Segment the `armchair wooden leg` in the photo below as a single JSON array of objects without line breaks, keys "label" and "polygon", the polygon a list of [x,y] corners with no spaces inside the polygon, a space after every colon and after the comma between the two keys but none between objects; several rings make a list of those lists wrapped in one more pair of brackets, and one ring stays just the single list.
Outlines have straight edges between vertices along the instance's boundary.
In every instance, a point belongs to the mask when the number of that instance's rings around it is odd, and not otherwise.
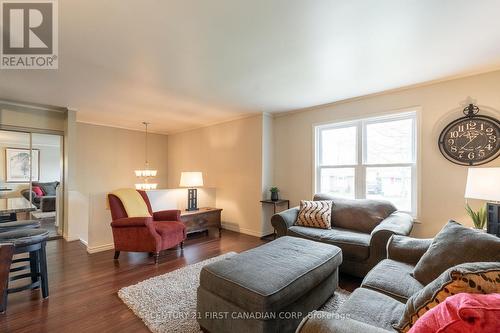
[{"label": "armchair wooden leg", "polygon": [[154,263],[157,264],[158,264],[159,258],[160,253],[159,252],[155,252],[153,256],[154,256]]},{"label": "armchair wooden leg", "polygon": [[183,249],[184,247],[184,242],[183,240],[180,244],[180,248]]},{"label": "armchair wooden leg", "polygon": [[118,259],[120,255],[120,251],[115,251],[114,256],[114,260],[117,260]]}]

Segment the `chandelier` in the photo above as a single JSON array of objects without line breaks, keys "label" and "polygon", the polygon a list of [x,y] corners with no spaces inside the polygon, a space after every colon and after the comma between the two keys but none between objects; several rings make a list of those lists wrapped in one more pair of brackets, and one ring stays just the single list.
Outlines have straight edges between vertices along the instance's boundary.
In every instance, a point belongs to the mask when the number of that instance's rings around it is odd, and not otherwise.
[{"label": "chandelier", "polygon": [[139,190],[152,190],[157,188],[157,184],[149,182],[152,177],[156,177],[157,173],[157,170],[151,169],[149,168],[148,157],[148,125],[151,123],[145,122],[141,123],[145,126],[145,169],[134,170],[136,177],[142,180],[142,183],[135,184],[135,188]]}]

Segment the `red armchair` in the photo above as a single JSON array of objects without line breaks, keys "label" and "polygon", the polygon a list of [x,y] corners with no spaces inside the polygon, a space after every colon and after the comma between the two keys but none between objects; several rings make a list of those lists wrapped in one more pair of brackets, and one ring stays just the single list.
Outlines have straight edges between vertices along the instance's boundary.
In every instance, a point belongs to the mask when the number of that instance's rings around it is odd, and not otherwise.
[{"label": "red armchair", "polygon": [[118,197],[112,194],[108,195],[109,204],[113,221],[111,223],[115,249],[115,254],[114,259],[119,259],[120,251],[141,252],[153,252],[155,264],[157,265],[160,251],[179,245],[183,249],[183,243],[186,238],[186,232],[184,224],[180,220],[180,210],[169,210],[153,212],[147,194],[143,191],[138,191],[146,203],[152,217],[135,217],[129,218],[121,201]]}]

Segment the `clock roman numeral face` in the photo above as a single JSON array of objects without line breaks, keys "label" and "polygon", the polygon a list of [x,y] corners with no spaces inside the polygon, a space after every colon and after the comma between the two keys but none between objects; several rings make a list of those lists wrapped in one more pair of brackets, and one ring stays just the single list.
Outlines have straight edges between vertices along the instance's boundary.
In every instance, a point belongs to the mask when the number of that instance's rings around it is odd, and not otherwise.
[{"label": "clock roman numeral face", "polygon": [[498,122],[488,117],[480,116],[476,116],[471,118],[461,118],[449,124],[443,131],[440,136],[439,143],[440,150],[446,158],[455,163],[463,165],[476,165],[485,163],[490,161],[497,157],[500,151],[500,128]]}]

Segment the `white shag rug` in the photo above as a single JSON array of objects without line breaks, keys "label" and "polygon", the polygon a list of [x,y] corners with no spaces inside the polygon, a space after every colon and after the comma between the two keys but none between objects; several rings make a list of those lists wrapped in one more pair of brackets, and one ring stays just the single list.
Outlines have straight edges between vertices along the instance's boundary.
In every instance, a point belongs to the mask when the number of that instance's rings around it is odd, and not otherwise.
[{"label": "white shag rug", "polygon": [[[202,267],[210,263],[235,255],[235,251],[196,263],[159,276],[148,279],[131,286],[120,289],[118,295],[121,299],[144,323],[153,333],[170,333],[174,332],[193,333],[199,333],[200,329],[196,319],[196,291],[199,285],[199,277]],[[329,312],[335,312],[342,303],[346,300],[350,293],[338,287],[334,295],[320,309]]]}]

